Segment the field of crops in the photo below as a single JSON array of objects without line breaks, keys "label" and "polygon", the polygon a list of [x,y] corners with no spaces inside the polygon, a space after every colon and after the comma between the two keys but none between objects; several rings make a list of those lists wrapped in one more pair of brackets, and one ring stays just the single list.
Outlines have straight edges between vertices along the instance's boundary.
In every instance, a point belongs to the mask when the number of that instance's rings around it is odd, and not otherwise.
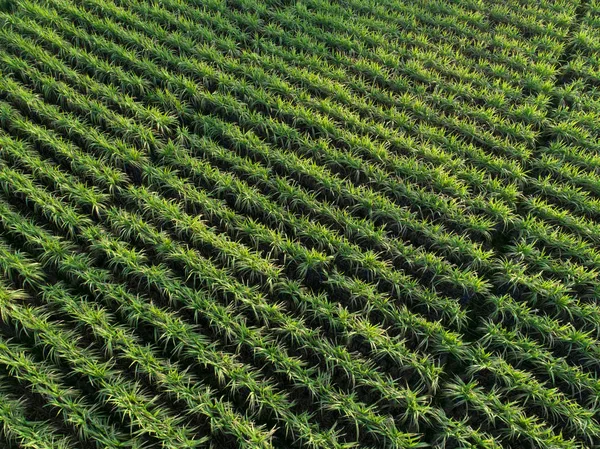
[{"label": "field of crops", "polygon": [[345,449],[413,448],[552,449],[600,448],[600,0],[1,0],[0,11],[0,447],[44,449],[170,448]]}]

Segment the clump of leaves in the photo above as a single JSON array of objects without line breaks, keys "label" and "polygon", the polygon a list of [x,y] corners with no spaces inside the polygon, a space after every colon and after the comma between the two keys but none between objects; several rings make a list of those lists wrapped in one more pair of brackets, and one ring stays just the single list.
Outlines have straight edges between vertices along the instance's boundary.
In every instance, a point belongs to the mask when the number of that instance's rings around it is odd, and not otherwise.
[{"label": "clump of leaves", "polygon": [[0,0],[0,11],[3,12],[13,12],[16,8],[17,4],[17,0]]}]

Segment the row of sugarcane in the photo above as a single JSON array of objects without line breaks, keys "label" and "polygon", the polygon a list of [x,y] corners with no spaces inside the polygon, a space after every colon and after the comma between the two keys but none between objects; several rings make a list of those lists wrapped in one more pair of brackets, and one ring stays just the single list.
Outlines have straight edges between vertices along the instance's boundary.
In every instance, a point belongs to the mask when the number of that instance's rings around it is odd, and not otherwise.
[{"label": "row of sugarcane", "polygon": [[[57,209],[53,208],[50,214],[49,213],[49,217],[56,217],[57,215]],[[14,184],[15,177],[15,173],[11,173],[11,177],[6,180],[11,179],[13,184]],[[42,205],[47,204],[51,204],[51,202],[49,201],[41,201],[40,204]],[[44,164],[37,163],[38,168],[44,167]],[[93,203],[93,208],[97,209],[98,205],[97,203]],[[60,184],[67,187],[69,184],[65,182],[64,182]],[[22,155],[20,159],[22,161],[26,159]],[[71,218],[69,218],[68,223],[72,222]],[[57,177],[59,173],[55,172],[55,174]],[[5,115],[9,117],[9,114]]]},{"label": "row of sugarcane", "polygon": [[[493,204],[495,205],[491,206],[493,209],[493,213],[495,214],[495,218],[502,217],[506,218],[506,213],[505,209],[500,209],[504,206],[501,204]],[[489,223],[488,225],[484,225],[485,221],[478,225],[483,227],[483,229],[489,228]],[[332,163],[338,164],[340,160],[340,157],[336,157]],[[372,170],[367,173],[373,173],[373,171]],[[402,191],[406,192],[406,189],[402,189]],[[495,209],[499,209],[498,213]],[[482,201],[478,201],[479,204]],[[471,220],[472,224],[473,220]]]},{"label": "row of sugarcane", "polygon": [[[491,208],[495,218],[498,220],[503,219],[507,220],[507,214],[506,209],[504,205],[500,203],[495,203],[491,206],[487,206],[488,210]],[[482,228],[481,231],[484,231],[490,227],[489,220],[487,224],[483,224],[487,222],[485,220],[478,225],[472,225],[474,226],[478,226]],[[343,157],[334,157],[333,161],[329,164],[339,164]],[[401,192],[406,192],[406,188],[404,188],[396,194],[397,198]],[[348,164],[356,165],[357,164],[351,161],[345,162],[348,166]],[[367,173],[372,174],[374,170],[368,170]],[[432,198],[430,201],[431,206],[435,203],[431,203],[431,201],[435,201]],[[565,189],[564,185],[559,187],[561,189]],[[477,203],[481,204],[481,200],[477,200]],[[470,220],[471,224],[475,220]],[[448,185],[447,183],[444,184]]]},{"label": "row of sugarcane", "polygon": [[[350,395],[334,387],[326,374],[314,375],[315,368],[306,368],[300,358],[286,355],[286,340],[292,344],[306,344],[312,353],[321,353],[326,365],[331,363],[345,370],[357,389],[366,381],[374,389],[371,394],[378,390],[389,402],[400,401],[407,407],[414,408],[414,413],[406,413],[402,421],[415,419],[414,426],[432,419],[432,409],[415,393],[389,382],[386,388],[384,379],[373,366],[365,365],[361,370],[359,356],[344,356],[345,347],[329,345],[327,338],[318,337],[318,331],[303,326],[302,321],[284,313],[282,308],[259,299],[238,295],[235,310],[229,302],[222,305],[212,297],[224,296],[222,291],[235,296],[235,287],[248,295],[252,290],[235,284],[235,277],[224,278],[224,270],[212,269],[215,277],[209,280],[210,266],[198,263],[199,254],[193,250],[174,247],[169,259],[186,266],[188,271],[178,277],[175,271],[163,265],[148,265],[143,253],[119,240],[99,225],[85,225],[85,216],[80,216],[81,223],[76,232],[80,239],[85,239],[93,254],[101,252],[109,267],[147,289],[156,290],[165,300],[190,310],[199,324],[203,323],[214,332],[218,332],[227,341],[248,347],[257,359],[273,364],[275,371],[287,377],[299,387],[306,388],[320,403],[320,408],[338,412],[369,432],[380,436],[391,447],[401,447],[416,443],[411,436],[394,429],[393,421],[375,412],[376,407],[363,405]],[[69,225],[70,213],[77,213],[66,204],[58,206],[49,193],[40,188],[24,174],[10,169],[6,174],[11,176],[15,196],[23,195],[40,207],[40,215],[51,216],[57,226],[64,213],[66,229]],[[119,226],[132,226],[137,238],[147,245],[175,245],[161,232],[148,223],[130,216],[112,217],[118,212],[101,211],[99,215],[110,221],[115,220]],[[54,263],[60,272],[65,255],[64,248],[54,248],[48,243],[41,256],[50,264]],[[19,269],[18,274],[24,285],[44,284],[43,273],[32,273],[26,269]],[[96,277],[105,270],[84,266],[85,258],[78,264],[68,263],[68,273],[79,276],[83,270]],[[6,204],[2,214],[7,225],[13,225],[10,220],[26,220]],[[204,282],[210,282],[212,287],[196,284],[196,289],[186,286],[185,278],[200,273]],[[280,328],[262,326],[255,328],[245,323],[250,317],[274,325],[279,322]],[[275,407],[275,401],[264,397],[256,398],[256,408]],[[6,257],[3,271],[8,274],[20,268],[20,264],[11,264],[11,258]],[[21,239],[41,233],[41,228],[34,232],[27,228],[27,234],[20,234]],[[188,352],[190,344],[184,342],[177,347],[183,352]],[[322,442],[326,446],[335,442],[335,434],[329,434],[329,440]],[[8,231],[12,234],[24,229],[25,223]],[[300,434],[296,437],[311,443],[307,435]],[[93,289],[94,294],[106,291],[108,287]],[[239,317],[238,312],[247,312],[248,318]],[[285,427],[294,426],[287,417]],[[454,425],[451,419],[445,418],[450,428]],[[57,250],[57,254],[48,254],[51,249]],[[5,181],[2,185],[13,190]],[[69,183],[62,183],[67,190]],[[221,278],[216,277],[220,271]]]},{"label": "row of sugarcane", "polygon": [[[228,338],[239,344],[249,344],[257,357],[263,357],[292,379],[307,386],[315,397],[324,396],[320,407],[341,407],[345,414],[352,411],[351,401],[343,401],[343,407],[336,404],[336,400],[343,400],[343,393],[336,394],[333,388],[322,385],[323,377],[313,383],[300,362],[293,363],[294,358],[284,358],[284,345],[271,341],[263,332],[245,326],[243,321],[237,325],[234,316],[219,324],[228,308],[220,308],[209,297],[199,293],[198,289],[187,288],[182,280],[177,281],[171,269],[158,265],[148,266],[143,253],[121,243],[100,226],[86,223],[86,216],[80,216],[77,234],[80,239],[86,239],[93,253],[101,250],[109,267],[127,277],[133,277],[138,282],[144,283],[146,287],[158,290],[169,302],[189,307],[196,316],[205,315],[211,328],[222,326],[221,332],[225,332]],[[503,379],[507,384],[505,394],[524,389],[530,402],[544,404],[553,413],[559,413],[571,420],[573,426],[581,428],[582,435],[589,435],[595,431],[591,412],[580,409],[575,402],[567,400],[555,390],[545,388],[524,372],[515,369],[499,358],[487,353],[483,348],[468,348],[464,354],[475,359],[469,364],[473,373],[488,369],[498,377],[498,384]],[[8,169],[2,184],[4,189],[25,197],[39,207],[41,215],[46,215],[60,225],[64,214],[66,228],[70,225],[72,215],[77,213],[66,204],[59,205],[47,192],[18,171]],[[14,257],[20,254],[5,247],[5,256],[3,260],[3,271],[10,276],[17,271],[19,281],[25,286],[33,287],[45,284],[44,273],[39,270],[36,263],[26,263],[24,255],[17,262]],[[20,234],[20,238],[34,238],[42,232],[41,227],[35,231],[27,228],[27,219],[14,212],[8,204],[4,203],[3,218],[11,234]],[[547,429],[542,431],[535,418],[528,417],[526,421],[517,421],[523,428],[518,437],[525,436],[543,447],[553,447],[558,436],[544,440],[542,436],[552,432]],[[160,237],[161,231],[152,232],[153,226],[126,216],[119,224],[125,227],[129,222],[139,239],[155,237],[156,242],[149,240],[143,243],[160,243],[166,246],[174,244]],[[168,447],[177,447],[179,441],[184,445],[192,443],[174,429],[152,429],[151,423],[142,423],[134,422],[151,433],[157,431],[156,436]],[[285,328],[275,330],[276,335],[285,331],[294,332],[291,340],[302,341],[301,324],[290,322],[289,317]],[[61,266],[60,257],[65,257],[64,253],[48,254],[50,249],[59,250],[48,245],[45,249],[43,256],[49,262]],[[394,447],[409,444],[399,439],[401,435],[397,435],[395,440],[390,438],[390,422],[386,421],[383,428]],[[258,300],[250,304],[253,314],[260,314]],[[79,273],[84,267],[83,261],[78,271],[69,263],[68,273]],[[270,318],[279,314],[276,308],[267,308]],[[206,267],[194,266],[204,274],[203,278],[207,279]],[[516,427],[506,416],[511,434]],[[62,180],[61,184],[65,190],[69,190],[69,183]],[[111,213],[98,213],[111,221]],[[186,262],[190,265],[198,259],[196,255]],[[311,350],[318,351],[317,344],[313,340]],[[25,220],[18,226],[10,221]],[[413,405],[418,405],[418,399],[413,396]],[[58,175],[49,168],[49,176]],[[356,367],[356,358],[348,362]],[[368,375],[373,376],[377,372],[370,369]],[[244,306],[238,305],[235,310],[244,310]],[[574,442],[564,441],[565,448]],[[424,410],[414,410],[417,416]],[[304,338],[311,333],[306,329]],[[362,417],[368,424],[370,418]],[[180,253],[176,258],[184,260]],[[420,419],[432,419],[424,415]],[[39,172],[44,165],[38,165]],[[91,273],[91,267],[84,268]],[[333,396],[331,403],[326,400]],[[359,378],[352,381],[359,383]],[[166,439],[171,434],[173,439]],[[210,307],[218,309],[213,312]],[[559,407],[565,411],[559,412]],[[187,345],[179,349],[184,350]],[[275,346],[269,351],[271,345]]]},{"label": "row of sugarcane", "polygon": [[[540,234],[539,227],[536,226],[532,228],[536,231],[534,234],[535,238],[540,238],[540,236],[547,241],[552,234],[552,230],[546,227]],[[582,260],[586,260],[590,258],[590,254],[594,253],[589,251],[584,251],[581,257]],[[573,243],[576,247],[579,243],[576,239]],[[519,228],[522,227],[522,223],[519,223]],[[529,224],[529,221],[525,221],[525,224]],[[548,208],[544,202],[544,207],[545,205],[547,210]],[[557,216],[557,214],[553,214],[553,216]],[[539,206],[538,209],[542,209]],[[593,256],[592,259],[596,259]],[[544,213],[546,212],[544,209]],[[581,228],[581,226],[578,227]],[[570,240],[573,241],[573,239]],[[544,214],[547,215],[549,214]]]},{"label": "row of sugarcane", "polygon": [[[268,92],[250,88],[242,83],[235,95],[242,95],[244,99],[251,95],[258,108],[275,108],[275,104],[283,110],[282,121],[270,120],[235,101],[235,97],[223,95],[220,91],[216,95],[211,89],[201,90],[194,85],[194,78],[178,77],[173,72],[161,71],[151,60],[142,60],[142,64],[134,65],[133,53],[101,39],[90,40],[90,49],[101,43],[107,43],[106,54],[113,53],[126,62],[125,69],[141,70],[138,80],[148,80],[148,84],[155,84],[157,75],[165,83],[165,91],[157,90],[147,97],[148,102],[155,104],[150,109],[147,104],[141,106],[131,97],[126,103],[120,95],[113,95],[110,106],[118,105],[123,111],[129,106],[134,106],[136,111],[141,111],[145,123],[151,117],[159,117],[160,122],[168,123],[164,128],[158,128],[168,136],[170,131],[187,144],[189,143],[199,152],[190,157],[184,146],[162,142],[160,136],[157,138],[153,130],[137,123],[137,116],[128,120],[124,115],[116,115],[102,103],[107,101],[106,93],[111,92],[94,83],[92,78],[77,87],[88,94],[92,88],[99,94],[100,102],[77,95],[67,84],[53,83],[51,78],[25,68],[26,66],[11,66],[11,70],[19,76],[37,80],[34,81],[48,102],[58,102],[63,107],[81,114],[89,112],[89,120],[100,127],[116,126],[110,133],[115,132],[124,139],[117,146],[125,152],[116,158],[124,157],[125,166],[139,168],[146,178],[160,185],[169,185],[173,192],[179,192],[184,189],[189,196],[185,198],[194,202],[206,198],[193,185],[183,183],[170,173],[153,168],[150,164],[140,168],[144,155],[129,146],[134,144],[145,151],[157,151],[166,170],[172,162],[173,155],[177,156],[177,164],[196,179],[203,179],[208,184],[207,179],[219,179],[221,187],[216,191],[223,200],[231,202],[234,197],[235,208],[255,215],[258,207],[264,208],[260,215],[276,214],[288,217],[287,226],[294,226],[296,223],[310,223],[310,220],[299,221],[293,214],[283,214],[288,206],[315,216],[334,229],[300,228],[298,233],[306,233],[306,229],[313,229],[317,235],[305,235],[306,241],[320,241],[323,246],[309,252],[302,245],[293,245],[293,242],[285,242],[285,254],[291,246],[307,263],[300,263],[296,275],[301,280],[307,275],[307,267],[311,266],[310,260],[317,254],[317,265],[331,266],[333,263],[324,250],[332,242],[345,250],[346,259],[361,267],[368,268],[362,273],[368,281],[378,277],[380,272],[388,273],[389,286],[382,286],[383,289],[396,288],[399,280],[410,281],[410,278],[399,278],[398,271],[376,261],[376,259],[370,260],[355,243],[362,243],[363,239],[373,239],[388,251],[403,258],[408,265],[416,263],[411,258],[417,257],[425,267],[434,267],[447,277],[447,283],[456,285],[451,276],[461,276],[461,280],[468,276],[469,271],[457,269],[452,264],[445,261],[444,257],[454,257],[450,252],[441,252],[442,257],[425,251],[424,253],[410,246],[403,245],[403,240],[397,238],[397,231],[391,235],[377,232],[377,221],[358,219],[353,214],[345,214],[331,198],[337,198],[341,194],[360,207],[378,210],[392,204],[391,211],[387,208],[383,218],[389,221],[401,220],[416,236],[425,233],[431,240],[440,228],[433,228],[425,220],[415,220],[407,214],[397,215],[398,209],[393,207],[393,203],[381,199],[380,195],[368,197],[371,189],[353,189],[351,183],[337,181],[329,169],[324,170],[310,163],[313,159],[322,164],[332,166],[342,164],[347,171],[347,167],[358,166],[368,179],[375,175],[385,182],[382,169],[374,164],[365,164],[360,157],[344,158],[344,152],[337,151],[323,141],[316,145],[313,139],[308,139],[294,131],[294,126],[286,125],[286,114],[292,114],[294,105],[290,106],[277,100],[274,102],[268,98]],[[546,302],[547,295],[565,315],[569,316],[574,310],[575,315],[586,322],[588,327],[593,327],[598,315],[594,307],[587,304],[582,305],[568,297],[568,293],[560,282],[550,282],[538,276],[531,276],[524,271],[531,269],[534,273],[538,266],[542,266],[546,272],[554,275],[557,269],[564,270],[564,264],[555,264],[558,268],[543,261],[543,258],[528,258],[528,264],[536,263],[530,267],[510,261],[499,264],[494,259],[485,260],[483,264],[484,274],[499,272],[500,284],[510,283],[512,286],[516,277],[518,285],[531,291],[534,299],[541,295]],[[542,216],[542,221],[534,218],[518,221],[516,229],[530,239],[530,236],[548,240],[548,244],[555,244],[556,251],[570,251],[569,258],[575,258],[583,262],[594,256],[593,249],[583,240],[570,238],[565,232],[554,231],[544,220],[559,222],[561,226],[571,231],[574,229],[588,239],[594,238],[593,228],[589,228],[589,223],[573,220],[570,216],[544,202],[531,201],[531,209]],[[422,288],[417,284],[408,291],[401,292],[401,299],[405,295],[413,296],[412,291],[419,295],[418,301],[424,301],[428,313],[439,313],[447,325],[460,327],[464,315],[459,308],[457,318],[453,318],[456,307],[451,302],[434,293],[422,293]],[[228,90],[237,88],[233,78],[221,75],[208,67],[183,58],[173,58],[170,52],[156,51],[155,57],[165,57],[167,61],[173,61],[172,67],[178,67],[182,64],[184,72],[190,71],[197,76],[208,77],[207,85],[224,83]],[[413,192],[411,198],[421,201],[424,208],[429,207],[432,210],[441,204],[450,204],[446,207],[444,220],[454,225],[452,215],[456,205],[452,203],[433,202],[432,195],[417,194],[411,185],[398,183],[393,188],[403,188],[402,194]],[[64,134],[68,125],[77,124],[68,134],[72,138],[75,134],[78,141],[90,135],[98,139],[93,145],[100,145],[108,151],[107,141],[98,134],[90,134],[93,131],[67,117],[57,124]],[[188,101],[192,105],[217,110],[220,116],[244,118],[246,127],[242,131],[217,117],[193,113],[186,105]],[[302,127],[310,126],[311,132],[336,132],[336,126],[328,126],[326,121],[316,115],[314,120],[310,116],[308,109],[304,109]],[[336,290],[355,291],[361,284],[343,275],[335,273],[335,276],[328,277],[327,285],[333,285]],[[18,89],[18,85],[6,79],[4,86],[9,86],[9,99],[22,108],[36,99],[23,95],[24,91]],[[171,117],[176,116],[185,123],[201,123],[194,131],[207,131],[212,137],[201,139],[195,133],[189,133],[177,127],[170,129],[175,123]],[[276,148],[286,142],[295,145],[288,148],[294,151],[312,151],[301,155],[311,159],[292,158],[292,164],[286,161],[286,152],[276,152]],[[242,176],[242,181],[235,181],[235,177],[219,176],[219,170],[210,170],[210,162],[226,163],[235,176]],[[201,224],[186,218],[173,226],[183,226],[185,235],[197,234]],[[98,28],[107,33],[114,33],[118,40],[124,36],[119,29],[99,21],[91,22],[93,28]],[[397,320],[399,314],[383,299],[376,303],[386,307],[386,319]],[[153,204],[161,208],[152,216],[152,220],[159,220],[164,211],[170,211],[169,205],[157,199]],[[261,165],[266,161],[277,163],[276,182],[267,182],[274,175]],[[565,279],[571,279],[574,271],[576,274],[584,269],[581,265],[572,264],[564,275]],[[306,176],[296,180],[300,186],[285,181],[287,176],[299,171]],[[268,227],[258,227],[264,231],[261,237],[264,244],[274,241]],[[166,107],[152,100],[156,98],[174,100],[168,103],[169,114],[164,114],[160,111]],[[333,134],[334,138],[348,139],[351,147],[357,143],[352,134]],[[485,276],[467,277],[471,283],[483,288]],[[248,128],[264,129],[258,138],[242,133]],[[326,186],[330,195],[313,194],[314,185]],[[239,267],[239,263],[231,268],[237,277],[250,269],[246,266]],[[589,346],[589,336],[583,334],[583,338],[574,342],[582,348]],[[276,194],[260,197],[265,199],[259,202],[253,199],[258,193],[276,191]],[[127,44],[152,45],[150,41],[145,41],[141,35],[137,41],[127,41]],[[530,312],[524,314],[527,319],[524,319],[528,326],[538,317]],[[216,254],[221,254],[225,265],[233,253],[218,253],[225,250],[219,247]],[[311,295],[311,305],[314,304],[322,311],[324,303]],[[573,334],[563,332],[563,328],[556,327],[565,343]],[[259,191],[251,188],[243,180],[248,180],[249,183],[257,183],[257,176],[260,176]],[[98,210],[98,202],[84,204],[84,210]],[[242,157],[231,155],[227,147],[232,147],[242,153]],[[262,284],[263,274],[250,278],[251,282]],[[451,191],[460,191],[458,184],[444,184]],[[69,226],[77,226],[72,214],[67,214]],[[368,291],[369,298],[376,296],[381,297],[381,291]],[[337,114],[338,109],[322,109],[330,115]],[[246,230],[252,225],[255,230],[260,223],[246,222]],[[437,332],[443,342],[450,334]],[[310,105],[323,104],[314,102],[309,95],[306,98]],[[370,202],[359,202],[361,196],[367,195]],[[354,129],[365,129],[359,119]],[[57,126],[52,119],[44,118],[44,122]],[[11,117],[15,114],[7,108],[5,117]],[[346,236],[336,236],[336,231],[350,233]],[[293,299],[304,305],[305,296],[299,296],[300,300]],[[85,65],[89,61],[99,62],[91,57],[85,59]],[[463,264],[462,256],[452,261]],[[268,123],[259,128],[261,118]],[[429,248],[437,252],[439,248],[433,244]],[[329,243],[322,236],[334,237]],[[398,167],[397,158],[389,158]],[[293,286],[289,282],[284,288],[289,289]],[[227,232],[239,232],[223,227]],[[593,268],[597,259],[591,258]],[[286,207],[276,206],[283,201]],[[241,66],[233,66],[234,70],[240,70]],[[260,262],[260,259],[251,258],[253,262]],[[234,217],[220,214],[230,220]],[[82,38],[86,38],[85,33],[78,34]],[[206,159],[203,164],[197,157]],[[458,246],[458,250],[463,251],[466,248]],[[150,78],[144,78],[144,73],[149,74]],[[480,201],[479,204],[486,208],[486,204]],[[329,276],[329,269],[322,270]],[[268,142],[266,145],[260,140],[262,138]],[[262,220],[269,220],[263,216],[258,216]],[[427,327],[427,329],[439,329],[438,327]],[[288,95],[297,91],[288,90]],[[251,272],[262,271],[252,268]],[[69,77],[69,84],[75,82]],[[404,103],[411,103],[410,97]],[[192,228],[185,228],[192,222]],[[591,276],[588,283],[591,284],[593,280]],[[82,20],[88,17],[77,16]],[[7,64],[11,58],[4,59]],[[463,199],[469,196],[463,193]],[[145,246],[149,241],[141,242]],[[422,117],[429,121],[429,116]],[[129,231],[132,236],[136,231]],[[74,9],[65,10],[72,13]],[[73,191],[81,192],[81,188]],[[465,229],[471,230],[473,225]],[[464,289],[464,284],[458,283]],[[85,168],[90,171],[93,167]],[[257,152],[254,147],[262,151]],[[52,216],[56,210],[50,212]]]}]

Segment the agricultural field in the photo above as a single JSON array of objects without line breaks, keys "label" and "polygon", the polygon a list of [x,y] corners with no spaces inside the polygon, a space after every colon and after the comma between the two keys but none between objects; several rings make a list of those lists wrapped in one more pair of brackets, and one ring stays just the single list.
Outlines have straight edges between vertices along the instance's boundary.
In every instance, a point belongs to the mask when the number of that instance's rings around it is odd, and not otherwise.
[{"label": "agricultural field", "polygon": [[600,0],[1,0],[0,13],[0,448],[67,449],[221,449],[411,449],[415,448],[544,449],[600,448]]}]

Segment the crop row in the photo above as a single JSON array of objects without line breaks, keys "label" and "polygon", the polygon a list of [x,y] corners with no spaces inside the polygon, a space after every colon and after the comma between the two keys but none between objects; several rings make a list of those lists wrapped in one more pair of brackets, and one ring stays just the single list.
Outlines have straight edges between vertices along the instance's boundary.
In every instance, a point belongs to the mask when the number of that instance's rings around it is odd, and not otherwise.
[{"label": "crop row", "polygon": [[7,386],[0,393],[1,434],[10,447],[305,447],[324,448],[377,447],[554,448],[595,447],[600,438],[598,405],[600,361],[599,305],[600,236],[598,126],[596,2],[514,0],[492,6],[473,1],[281,1],[228,0],[190,1],[21,0],[14,12],[0,12],[0,377]]}]

